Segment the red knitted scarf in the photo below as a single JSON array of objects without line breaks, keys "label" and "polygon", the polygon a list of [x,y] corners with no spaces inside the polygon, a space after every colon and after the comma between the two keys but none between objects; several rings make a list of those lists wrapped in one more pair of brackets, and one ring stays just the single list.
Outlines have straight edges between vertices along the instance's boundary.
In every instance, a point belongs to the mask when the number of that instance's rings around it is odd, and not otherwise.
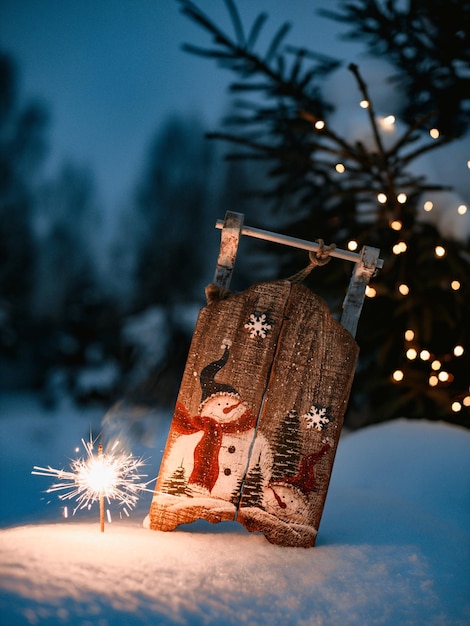
[{"label": "red knitted scarf", "polygon": [[236,420],[225,423],[221,423],[210,417],[198,415],[192,418],[182,403],[177,402],[175,412],[173,417],[172,426],[178,434],[193,434],[202,430],[204,435],[194,449],[194,467],[188,482],[192,484],[198,484],[211,491],[217,480],[219,473],[219,452],[221,447],[223,435],[246,431],[256,427],[256,418],[248,409]]}]

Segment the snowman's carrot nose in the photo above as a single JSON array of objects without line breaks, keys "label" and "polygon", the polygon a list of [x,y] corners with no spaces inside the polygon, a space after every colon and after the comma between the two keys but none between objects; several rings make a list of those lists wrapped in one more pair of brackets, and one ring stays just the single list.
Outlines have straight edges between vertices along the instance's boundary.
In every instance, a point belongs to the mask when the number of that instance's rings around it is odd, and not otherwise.
[{"label": "snowman's carrot nose", "polygon": [[226,407],[223,409],[223,413],[226,414],[230,413],[231,411],[235,409],[243,403],[241,401],[233,405]]}]

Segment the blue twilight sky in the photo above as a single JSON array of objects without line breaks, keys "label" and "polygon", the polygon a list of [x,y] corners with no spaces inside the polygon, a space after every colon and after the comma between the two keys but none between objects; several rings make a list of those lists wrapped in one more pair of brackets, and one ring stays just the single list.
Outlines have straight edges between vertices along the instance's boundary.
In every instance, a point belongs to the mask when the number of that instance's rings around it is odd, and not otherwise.
[{"label": "blue twilight sky", "polygon": [[[51,112],[49,170],[53,174],[64,159],[69,158],[80,164],[89,164],[95,174],[101,201],[112,213],[124,203],[140,171],[149,141],[161,122],[174,113],[198,115],[207,127],[215,129],[227,105],[227,84],[232,77],[229,73],[217,68],[213,62],[190,55],[180,50],[183,42],[206,44],[210,40],[199,27],[181,14],[176,0],[3,0],[0,4],[0,47],[12,55],[18,64],[21,97],[41,99]],[[285,20],[293,22],[289,42],[307,46],[316,51],[330,53],[347,61],[352,60],[359,49],[357,45],[339,42],[337,35],[345,27],[315,14],[317,8],[338,6],[336,0],[236,0],[247,28],[262,10],[271,16],[265,27],[267,40]],[[196,4],[220,23],[230,24],[224,0],[197,0]]]}]

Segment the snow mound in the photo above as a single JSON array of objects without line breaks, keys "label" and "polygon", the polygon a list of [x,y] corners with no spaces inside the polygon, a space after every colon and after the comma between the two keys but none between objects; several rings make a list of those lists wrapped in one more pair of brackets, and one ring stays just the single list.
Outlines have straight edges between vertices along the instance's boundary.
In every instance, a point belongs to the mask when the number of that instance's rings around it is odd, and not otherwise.
[{"label": "snow mound", "polygon": [[309,549],[273,547],[263,536],[249,533],[237,523],[208,524],[200,521],[168,533],[141,528],[142,519],[113,522],[100,534],[98,523],[82,523],[76,518],[68,523],[31,525],[0,530],[0,610],[4,624],[133,625],[197,624],[388,625],[462,625],[470,623],[470,531],[468,524],[470,509],[470,431],[440,423],[401,420],[362,430],[341,440],[316,548]]}]

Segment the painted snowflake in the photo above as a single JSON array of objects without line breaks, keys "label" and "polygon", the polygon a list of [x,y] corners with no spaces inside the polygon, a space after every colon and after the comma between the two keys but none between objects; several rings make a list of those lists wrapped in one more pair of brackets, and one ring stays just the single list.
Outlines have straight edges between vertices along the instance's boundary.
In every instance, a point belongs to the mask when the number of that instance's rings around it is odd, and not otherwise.
[{"label": "painted snowflake", "polygon": [[254,313],[250,315],[248,322],[243,327],[248,330],[252,338],[257,337],[266,338],[267,334],[271,330],[272,326],[268,321],[266,314]]},{"label": "painted snowflake", "polygon": [[323,407],[316,405],[312,405],[309,411],[302,416],[307,422],[307,428],[314,428],[319,431],[325,430],[333,418],[329,414],[329,407]]}]

